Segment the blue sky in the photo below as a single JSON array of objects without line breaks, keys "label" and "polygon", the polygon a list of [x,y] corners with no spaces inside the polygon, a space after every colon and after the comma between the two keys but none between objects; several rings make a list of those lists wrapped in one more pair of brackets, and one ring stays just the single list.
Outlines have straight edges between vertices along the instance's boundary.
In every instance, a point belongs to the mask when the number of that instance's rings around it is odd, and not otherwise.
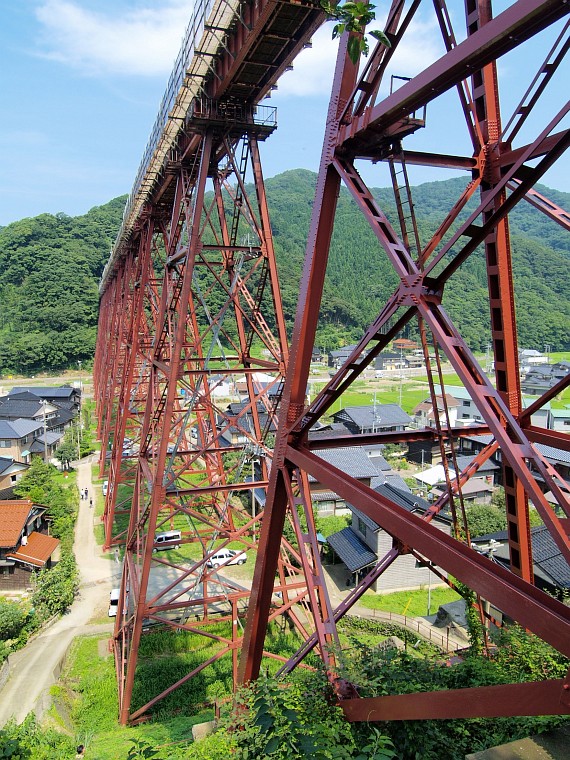
[{"label": "blue sky", "polygon": [[[0,33],[0,85],[2,93],[2,117],[0,121],[0,225],[44,212],[78,215],[130,190],[174,60],[191,13],[192,3],[186,0],[4,0]],[[274,96],[266,103],[278,106],[278,131],[261,147],[265,177],[298,167],[317,170],[336,49],[329,24],[315,35],[313,49],[305,51],[295,64],[294,71],[284,75]],[[448,123],[461,122],[453,94],[428,108],[428,129],[408,140],[409,149],[467,150],[463,129],[449,131]],[[406,48],[394,63],[393,72],[408,77],[440,56],[442,48],[431,16],[421,16],[407,37]],[[513,54],[499,64],[505,114],[517,102],[533,72],[528,66],[530,57]],[[545,180],[552,186],[570,192],[568,165],[561,162]],[[370,185],[383,186],[389,182],[385,166],[364,168],[363,174]],[[445,178],[451,174],[412,170],[412,183]],[[532,44],[545,49],[551,32]],[[567,89],[568,69],[557,78]]]}]

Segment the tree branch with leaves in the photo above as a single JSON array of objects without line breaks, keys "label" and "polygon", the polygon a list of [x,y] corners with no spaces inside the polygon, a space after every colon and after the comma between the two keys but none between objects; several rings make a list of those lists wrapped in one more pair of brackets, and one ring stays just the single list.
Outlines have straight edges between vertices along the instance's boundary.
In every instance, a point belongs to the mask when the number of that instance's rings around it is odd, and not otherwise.
[{"label": "tree branch with leaves", "polygon": [[[367,55],[369,51],[369,45],[366,33],[366,26],[376,19],[375,10],[376,6],[369,2],[329,2],[329,0],[321,0],[320,5],[329,18],[336,20],[338,23],[334,26],[332,35],[333,39],[342,35],[345,31],[352,33],[348,41],[348,56],[355,65],[361,54]],[[384,32],[380,30],[371,30],[367,33],[387,47],[391,47],[390,41]]]}]

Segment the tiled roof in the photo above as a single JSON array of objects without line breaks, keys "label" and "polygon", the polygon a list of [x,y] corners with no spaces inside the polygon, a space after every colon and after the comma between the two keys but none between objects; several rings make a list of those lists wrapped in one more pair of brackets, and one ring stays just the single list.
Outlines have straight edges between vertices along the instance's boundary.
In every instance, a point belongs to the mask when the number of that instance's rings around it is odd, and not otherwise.
[{"label": "tiled roof", "polygon": [[38,421],[21,419],[13,420],[9,422],[5,420],[0,419],[0,439],[19,439],[42,428],[44,424],[40,421]]},{"label": "tiled roof", "polygon": [[10,396],[21,393],[29,392],[41,398],[56,398],[65,399],[70,398],[73,394],[77,392],[76,388],[70,386],[50,387],[26,387],[23,386],[19,387],[14,387],[10,393]]},{"label": "tiled roof", "polygon": [[59,540],[50,536],[36,532],[32,532],[29,536],[26,545],[21,545],[17,551],[6,555],[9,558],[38,567],[43,567],[56,549],[60,542]]},{"label": "tiled roof", "polygon": [[565,451],[565,450],[537,443],[535,446],[540,453],[547,459],[559,463],[570,465],[570,451]]},{"label": "tiled roof", "polygon": [[[314,454],[351,477],[356,478],[371,478],[378,475],[378,471],[370,461],[365,452],[361,449],[357,447],[346,447],[337,449],[323,450],[315,450]],[[310,476],[311,482],[316,482],[316,479]]]},{"label": "tiled roof", "polygon": [[[413,494],[404,482],[405,490],[399,489],[392,484],[385,481],[386,482],[374,484],[374,490],[381,495],[410,512],[419,511],[423,512],[430,507],[428,502],[420,497]],[[350,510],[370,528],[375,532],[381,528],[374,520],[363,513],[354,506],[350,505]]]},{"label": "tiled roof", "polygon": [[327,537],[327,542],[333,549],[351,572],[355,572],[377,561],[377,555],[371,551],[369,547],[365,545],[351,528],[347,527],[340,531]]},{"label": "tiled roof", "polygon": [[10,468],[14,463],[14,458],[0,457],[0,474],[1,474]]},{"label": "tiled roof", "polygon": [[328,438],[334,438],[341,436],[352,435],[351,431],[341,422],[335,422],[318,429],[311,429],[309,432],[309,439],[310,441]]},{"label": "tiled roof", "polygon": [[[570,589],[570,567],[560,552],[546,526],[531,527],[531,536],[533,559],[536,573],[551,579],[554,584],[561,588]],[[509,553],[508,545],[506,543],[494,552],[493,557],[503,563],[508,563]],[[507,531],[476,538],[478,543],[491,538],[501,541],[507,542]]]},{"label": "tiled roof", "polygon": [[32,400],[27,400],[13,399],[9,397],[0,404],[0,417],[8,419],[26,418],[29,419],[34,418],[37,414],[42,412],[42,404],[40,399]]},{"label": "tiled roof", "polygon": [[6,500],[0,502],[0,547],[9,548],[16,546],[27,521],[29,514],[33,507],[33,503],[29,500]]},{"label": "tiled roof", "polygon": [[378,472],[383,472],[392,470],[391,466],[383,456],[374,452],[369,458],[371,462],[374,466]]},{"label": "tiled roof", "polygon": [[378,404],[375,406],[355,406],[347,407],[334,415],[335,421],[342,421],[342,418],[350,418],[358,428],[363,429],[375,427],[379,429],[395,425],[406,425],[411,422],[411,418],[396,404]]},{"label": "tiled roof", "polygon": [[[460,473],[471,463],[473,458],[467,455],[468,456],[456,456],[457,466]],[[489,459],[479,467],[477,471],[478,473],[495,471],[499,469],[499,466],[494,463]],[[450,467],[452,464],[450,460]]]},{"label": "tiled roof", "polygon": [[410,491],[409,487],[403,478],[399,474],[395,473],[385,473],[384,476],[385,482],[391,486],[405,492]]},{"label": "tiled roof", "polygon": [[555,581],[558,586],[570,588],[570,567],[562,555],[561,551],[556,545],[546,526],[539,526],[531,530],[531,537],[534,563],[544,571]]}]

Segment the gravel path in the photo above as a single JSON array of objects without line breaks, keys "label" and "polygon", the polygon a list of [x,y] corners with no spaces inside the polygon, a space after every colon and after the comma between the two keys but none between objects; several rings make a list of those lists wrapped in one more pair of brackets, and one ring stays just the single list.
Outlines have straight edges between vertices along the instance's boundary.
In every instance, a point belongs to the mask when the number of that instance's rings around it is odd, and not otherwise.
[{"label": "gravel path", "polygon": [[[97,624],[88,624],[91,619],[106,615],[109,592],[113,584],[113,575],[118,576],[119,565],[103,557],[101,549],[96,543],[93,530],[94,509],[89,507],[89,500],[81,500],[75,532],[74,548],[80,573],[80,591],[68,613],[42,632],[24,648],[10,656],[10,675],[4,687],[0,692],[0,727],[13,717],[20,723],[31,710],[40,718],[50,704],[49,689],[57,680],[66,653],[74,637],[81,634],[112,632],[113,623]],[[87,457],[78,464],[78,486],[81,490],[87,487],[94,499],[94,488],[91,483],[91,467],[92,457]]]}]

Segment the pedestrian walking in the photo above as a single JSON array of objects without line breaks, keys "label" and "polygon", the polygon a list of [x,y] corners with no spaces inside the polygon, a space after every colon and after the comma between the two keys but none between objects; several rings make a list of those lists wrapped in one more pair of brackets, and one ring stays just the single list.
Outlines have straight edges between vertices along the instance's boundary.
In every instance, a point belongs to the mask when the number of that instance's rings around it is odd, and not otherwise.
[{"label": "pedestrian walking", "polygon": [[91,509],[93,506],[93,500],[92,498],[89,500],[90,506]]},{"label": "pedestrian walking", "polygon": [[88,496],[88,490],[86,487],[84,490],[85,500],[87,500]]}]

